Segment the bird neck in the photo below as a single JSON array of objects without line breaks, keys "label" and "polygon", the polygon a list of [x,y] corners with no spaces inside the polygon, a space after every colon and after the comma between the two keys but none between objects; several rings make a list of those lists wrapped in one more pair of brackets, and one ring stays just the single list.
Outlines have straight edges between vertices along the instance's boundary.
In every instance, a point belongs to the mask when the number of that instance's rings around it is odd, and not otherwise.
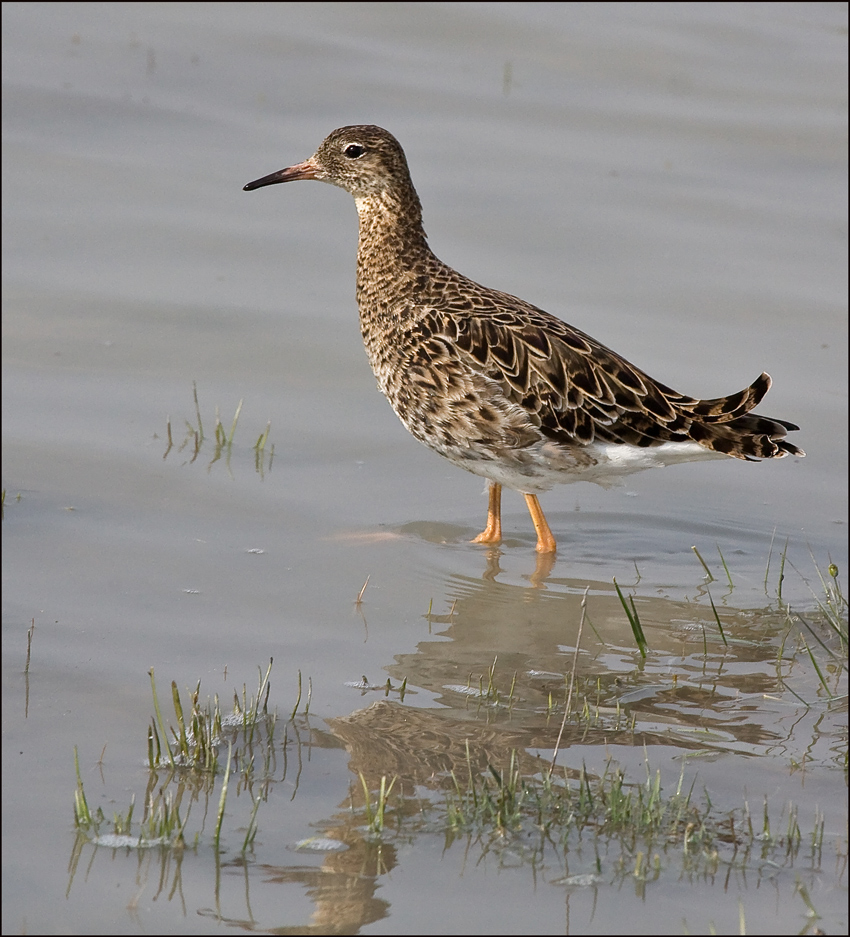
[{"label": "bird neck", "polygon": [[359,216],[359,237],[357,267],[357,292],[361,312],[385,310],[421,290],[423,276],[433,255],[430,250],[422,224],[421,204],[412,185],[398,190],[385,191],[355,198]]}]

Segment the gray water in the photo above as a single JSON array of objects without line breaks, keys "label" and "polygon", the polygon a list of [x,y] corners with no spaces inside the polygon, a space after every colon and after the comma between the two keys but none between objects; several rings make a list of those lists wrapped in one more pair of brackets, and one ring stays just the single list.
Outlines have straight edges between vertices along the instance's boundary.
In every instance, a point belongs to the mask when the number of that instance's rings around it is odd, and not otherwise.
[{"label": "gray water", "polygon": [[[598,596],[640,573],[639,594],[682,601],[702,580],[692,545],[719,568],[718,547],[735,575],[729,608],[762,607],[766,569],[788,542],[787,601],[812,606],[809,585],[831,559],[846,572],[847,7],[836,4],[3,4],[3,474],[4,932],[200,932],[210,898],[187,887],[189,912],[142,884],[132,912],[136,859],[99,865],[66,894],[72,842],[73,746],[78,746],[89,796],[116,811],[145,786],[145,733],[151,709],[148,668],[161,680],[229,697],[274,656],[274,698],[283,711],[293,703],[298,672],[311,679],[313,724],[355,713],[371,702],[345,683],[410,678],[419,689],[404,705],[428,712],[448,706],[439,686],[500,654],[543,666],[563,641],[560,607],[590,582]],[[245,194],[244,183],[308,157],[335,126],[369,122],[389,128],[405,147],[434,252],[469,277],[518,295],[573,323],[684,394],[711,397],[736,391],[767,369],[775,383],[760,411],[798,423],[806,459],[691,465],[635,476],[622,489],[565,486],[542,498],[560,549],[553,570],[537,568],[532,525],[519,496],[505,493],[505,543],[497,560],[469,542],[486,520],[481,480],[451,467],[410,439],[377,390],[362,349],[354,297],[356,214],[349,196],[329,186],[299,183]],[[422,847],[407,854],[379,884],[385,909],[337,930],[564,929],[563,893],[540,887],[531,922],[527,879],[475,872]],[[284,849],[344,802],[352,774],[343,749],[318,746],[294,801],[263,811],[253,887],[257,928],[305,927],[315,909],[308,893],[264,898],[263,867],[290,862]],[[595,917],[572,915],[573,929],[657,929],[663,904],[622,901]],[[208,438],[218,409],[226,432],[243,400],[232,452],[215,461],[212,439],[177,451],[195,414],[194,381]],[[691,928],[737,926],[737,892],[722,913],[708,892],[688,897]],[[425,614],[466,600],[466,618],[437,638]],[[598,609],[621,648],[631,641],[615,603]],[[731,761],[712,780],[737,792],[746,782],[744,763]],[[807,781],[840,811],[844,796],[829,775]],[[765,780],[780,797],[807,798],[801,779]],[[660,655],[679,653],[680,639],[660,628],[652,640]],[[270,421],[268,450],[259,470],[252,447]],[[27,627],[36,625],[28,682],[23,679]],[[428,682],[433,653],[442,658],[439,680]],[[663,924],[680,932],[681,908]],[[769,927],[798,927],[780,914]]]}]

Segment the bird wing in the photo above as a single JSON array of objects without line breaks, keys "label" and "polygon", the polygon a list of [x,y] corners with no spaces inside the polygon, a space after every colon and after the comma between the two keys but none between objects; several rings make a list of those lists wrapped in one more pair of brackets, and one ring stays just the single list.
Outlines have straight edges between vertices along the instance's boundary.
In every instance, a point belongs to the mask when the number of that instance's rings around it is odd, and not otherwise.
[{"label": "bird wing", "polygon": [[709,449],[747,460],[803,453],[784,439],[787,431],[799,428],[790,422],[750,414],[768,391],[772,379],[764,372],[752,384],[735,394],[706,400],[685,396],[653,378],[590,336],[538,308],[508,294],[481,288],[464,293],[475,297],[474,305],[467,297],[457,306],[439,304],[418,321],[442,346],[445,342],[464,366],[497,384],[508,401],[521,407],[544,436],[571,448],[601,442],[650,446],[669,441],[695,441]]}]

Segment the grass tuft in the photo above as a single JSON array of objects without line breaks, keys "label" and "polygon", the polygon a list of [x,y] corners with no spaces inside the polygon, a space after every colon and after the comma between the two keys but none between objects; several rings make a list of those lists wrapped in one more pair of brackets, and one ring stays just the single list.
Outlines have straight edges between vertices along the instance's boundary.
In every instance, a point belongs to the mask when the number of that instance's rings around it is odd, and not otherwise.
[{"label": "grass tuft", "polygon": [[[147,735],[147,763],[150,772],[143,819],[134,824],[135,795],[125,813],[115,813],[109,822],[100,809],[92,811],[87,800],[80,772],[78,752],[74,747],[76,782],[74,798],[74,823],[82,840],[74,849],[77,854],[85,841],[107,846],[143,847],[157,845],[172,848],[184,845],[184,831],[189,812],[181,820],[180,803],[185,791],[210,795],[219,775],[221,783],[213,842],[217,852],[221,847],[223,822],[231,778],[235,772],[240,776],[236,795],[259,782],[265,790],[276,772],[274,734],[277,715],[268,711],[272,658],[264,674],[260,667],[257,692],[250,699],[243,684],[241,701],[237,695],[232,713],[222,715],[218,697],[204,704],[200,703],[200,681],[185,704],[175,682],[171,684],[174,725],[167,727],[159,701],[153,669],[149,671],[155,714],[150,723]],[[251,847],[257,834],[257,813],[266,793],[252,794],[250,819],[242,843],[242,852]],[[221,769],[218,752],[226,737],[227,741],[227,761]],[[172,780],[177,780],[177,793],[168,788]],[[162,770],[169,772],[163,783],[159,777]]]},{"label": "grass tuft", "polygon": [[[235,411],[229,433],[225,429],[221,420],[219,408],[215,407],[214,449],[208,466],[208,470],[224,456],[228,471],[230,471],[230,463],[237,427],[244,401],[240,399]],[[193,394],[195,413],[195,423],[184,420],[186,429],[183,440],[177,445],[177,451],[182,452],[190,447],[191,455],[190,464],[195,462],[207,438],[204,432],[196,382],[193,382]],[[266,464],[267,447],[271,424],[268,420],[264,431],[260,433],[253,447],[256,472],[263,477],[266,468],[271,469],[274,452],[274,445],[270,445]],[[171,418],[167,415],[166,420],[167,445],[162,459],[168,457],[175,445],[172,430]]]},{"label": "grass tuft", "polygon": [[628,605],[619,586],[615,577],[613,581],[619,598],[630,624],[638,648],[642,658],[646,658],[648,646],[635,605],[633,596],[629,595],[629,602]]},{"label": "grass tuft", "polygon": [[383,833],[389,796],[398,778],[394,777],[387,785],[387,775],[382,775],[374,806],[372,802],[372,798],[368,784],[362,772],[358,771],[364,795],[364,809],[369,833],[378,834]]}]

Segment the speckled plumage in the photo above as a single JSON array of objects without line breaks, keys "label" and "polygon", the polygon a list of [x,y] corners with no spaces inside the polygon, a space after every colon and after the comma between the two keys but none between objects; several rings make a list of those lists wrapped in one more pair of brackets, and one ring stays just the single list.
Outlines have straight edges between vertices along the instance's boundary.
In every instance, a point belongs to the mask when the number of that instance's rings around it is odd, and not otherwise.
[{"label": "speckled plumage", "polygon": [[333,130],[310,159],[245,185],[246,190],[299,179],[315,179],[342,187],[354,196],[360,220],[357,272],[357,297],[364,344],[379,387],[414,437],[455,464],[490,480],[490,504],[487,529],[475,540],[493,544],[501,539],[500,500],[502,484],[524,493],[538,534],[538,552],[555,552],[555,542],[535,495],[558,483],[585,480],[604,485],[634,471],[675,462],[731,456],[745,461],[805,454],[785,438],[796,424],[752,413],[771,385],[765,372],[750,386],[730,396],[705,401],[685,396],[655,380],[583,332],[519,298],[476,284],[439,260],[428,247],[420,205],[401,145],[382,127],[362,125]]}]

